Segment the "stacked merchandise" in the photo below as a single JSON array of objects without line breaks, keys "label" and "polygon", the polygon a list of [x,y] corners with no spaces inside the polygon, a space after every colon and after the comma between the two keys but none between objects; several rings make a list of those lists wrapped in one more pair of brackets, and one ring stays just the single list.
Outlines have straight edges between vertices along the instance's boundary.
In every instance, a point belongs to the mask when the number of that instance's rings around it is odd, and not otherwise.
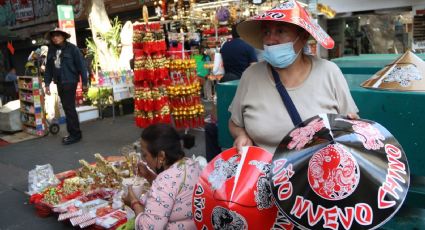
[{"label": "stacked merchandise", "polygon": [[196,61],[193,59],[180,59],[179,55],[172,55],[170,63],[170,73],[172,81],[171,85],[168,88],[168,92],[171,108],[176,128],[187,128],[204,127],[204,108],[200,99],[200,95],[201,85],[196,73]]},{"label": "stacked merchandise", "polygon": [[133,72],[130,70],[122,70],[118,71],[99,71],[97,79],[97,87],[112,88],[113,98],[114,101],[119,101],[128,98],[133,98],[134,91],[133,82]]},{"label": "stacked merchandise", "polygon": [[43,136],[47,134],[47,123],[45,117],[44,99],[44,95],[41,86],[41,78],[36,76],[20,76],[18,79],[19,95],[21,107],[21,119],[23,126],[23,130],[28,133],[34,135]]},{"label": "stacked merchandise", "polygon": [[170,123],[172,113],[175,126],[178,128],[186,128],[203,127],[203,122],[204,108],[200,100],[200,92],[201,86],[196,73],[196,61],[192,59],[185,52],[182,47],[174,47],[170,48],[170,56],[168,60],[165,55],[167,47],[164,39],[164,35],[160,23],[149,23],[147,24],[135,24],[133,28],[134,33],[133,37],[134,63],[135,107],[136,125],[143,128],[155,123]]},{"label": "stacked merchandise", "polygon": [[122,199],[125,195],[129,184],[133,184],[133,190],[138,198],[142,197],[148,191],[150,186],[146,179],[133,175],[136,169],[140,159],[140,154],[130,153],[124,157],[112,157],[108,159],[103,158],[100,154],[95,154],[96,164],[90,164],[84,160],[80,160],[81,168],[77,170],[71,170],[55,175],[51,165],[46,165],[38,166],[29,172],[29,185],[30,203],[34,204],[38,215],[41,217],[46,217],[56,213],[58,221],[68,221],[75,227],[83,228],[91,226],[95,229],[115,229],[119,226],[125,223],[135,215],[133,211],[123,204]]},{"label": "stacked merchandise", "polygon": [[166,90],[170,82],[168,70],[168,64],[165,56],[166,48],[164,33],[159,23],[145,23],[143,24],[136,24],[132,27],[134,32],[133,39],[134,61],[134,75],[135,97],[135,113],[136,125],[143,128],[155,123],[171,123],[170,107]]}]

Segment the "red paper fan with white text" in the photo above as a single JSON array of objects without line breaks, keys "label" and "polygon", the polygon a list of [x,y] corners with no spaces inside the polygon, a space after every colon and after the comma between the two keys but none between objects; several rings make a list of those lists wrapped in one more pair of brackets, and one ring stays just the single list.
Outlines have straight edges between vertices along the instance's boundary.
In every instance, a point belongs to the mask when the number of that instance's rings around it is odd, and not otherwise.
[{"label": "red paper fan with white text", "polygon": [[273,195],[280,210],[297,226],[310,229],[374,229],[384,224],[397,212],[406,197],[410,181],[410,173],[407,160],[403,149],[391,133],[378,123],[363,119],[353,120],[336,114],[325,114],[313,117],[305,121],[296,127],[282,140],[273,157],[270,178]]},{"label": "red paper fan with white text", "polygon": [[278,210],[273,199],[269,182],[270,164],[272,158],[272,154],[258,147],[244,147],[242,153],[238,154],[235,148],[228,149],[217,156],[210,162],[203,171],[195,188],[193,199],[193,208],[194,220],[198,229],[221,229],[219,230],[232,229],[293,229],[293,224]]}]

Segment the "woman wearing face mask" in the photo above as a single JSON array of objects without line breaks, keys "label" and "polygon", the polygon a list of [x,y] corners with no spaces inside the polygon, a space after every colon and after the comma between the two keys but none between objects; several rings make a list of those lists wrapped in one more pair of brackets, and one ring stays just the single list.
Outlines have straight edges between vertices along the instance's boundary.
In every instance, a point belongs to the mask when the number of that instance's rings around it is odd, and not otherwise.
[{"label": "woman wearing face mask", "polygon": [[[143,130],[141,137],[141,146],[142,156],[146,164],[139,164],[139,175],[145,177],[152,185],[150,191],[147,193],[146,200],[140,201],[134,194],[130,187],[127,197],[123,201],[134,210],[137,216],[135,221],[136,229],[181,229],[197,229],[192,219],[192,193],[201,171],[198,164],[190,158],[186,158],[181,146],[180,137],[176,130],[168,124],[156,124],[150,126]],[[146,165],[151,169],[155,171],[155,173],[148,169]]]},{"label": "woman wearing face mask", "polygon": [[240,150],[242,146],[258,145],[273,153],[280,142],[294,126],[302,121],[318,114],[325,113],[343,114],[356,119],[358,110],[352,98],[346,81],[339,68],[333,63],[315,56],[305,55],[303,50],[311,34],[324,48],[333,48],[334,41],[311,19],[306,11],[295,1],[287,1],[260,15],[256,16],[240,24],[237,29],[242,39],[254,47],[263,50],[264,60],[248,68],[243,74],[235,96],[229,109],[231,116],[229,123],[229,128],[234,140],[234,146]]}]

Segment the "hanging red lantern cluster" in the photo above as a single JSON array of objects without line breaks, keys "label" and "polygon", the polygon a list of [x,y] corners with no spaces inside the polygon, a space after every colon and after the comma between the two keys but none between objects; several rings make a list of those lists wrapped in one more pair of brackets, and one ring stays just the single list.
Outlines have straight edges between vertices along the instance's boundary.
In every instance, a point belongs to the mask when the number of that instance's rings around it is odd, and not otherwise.
[{"label": "hanging red lantern cluster", "polygon": [[136,126],[144,128],[155,123],[171,123],[171,117],[168,97],[166,89],[170,82],[167,57],[165,57],[166,45],[162,28],[159,23],[150,23],[148,24],[137,24],[133,26],[134,73],[135,97],[135,114]]},{"label": "hanging red lantern cluster", "polygon": [[168,86],[168,93],[170,100],[171,109],[175,124],[177,128],[188,128],[203,127],[204,123],[204,107],[201,102],[200,95],[201,85],[196,73],[196,62],[192,59],[185,59],[185,60],[173,58],[169,64],[172,82],[170,86]]},{"label": "hanging red lantern cluster", "polygon": [[133,27],[133,49],[142,49],[145,54],[150,55],[154,53],[159,53],[163,52],[167,49],[164,34],[160,23],[149,23],[147,24],[135,24]]}]

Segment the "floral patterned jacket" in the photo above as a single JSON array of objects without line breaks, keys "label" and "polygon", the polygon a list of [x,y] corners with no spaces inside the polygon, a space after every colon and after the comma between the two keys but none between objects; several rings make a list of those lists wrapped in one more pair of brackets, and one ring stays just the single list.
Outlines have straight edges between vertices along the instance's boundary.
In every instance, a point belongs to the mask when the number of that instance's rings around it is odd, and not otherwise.
[{"label": "floral patterned jacket", "polygon": [[193,220],[192,205],[192,199],[193,191],[201,172],[201,170],[197,162],[189,158],[184,158],[184,159],[175,163],[171,167],[159,174],[152,184],[152,186],[146,197],[146,200],[142,201],[145,206],[145,210],[136,217],[136,229],[138,230],[142,229],[151,230],[156,229],[160,230],[165,229],[173,229],[180,230],[197,229]]}]

